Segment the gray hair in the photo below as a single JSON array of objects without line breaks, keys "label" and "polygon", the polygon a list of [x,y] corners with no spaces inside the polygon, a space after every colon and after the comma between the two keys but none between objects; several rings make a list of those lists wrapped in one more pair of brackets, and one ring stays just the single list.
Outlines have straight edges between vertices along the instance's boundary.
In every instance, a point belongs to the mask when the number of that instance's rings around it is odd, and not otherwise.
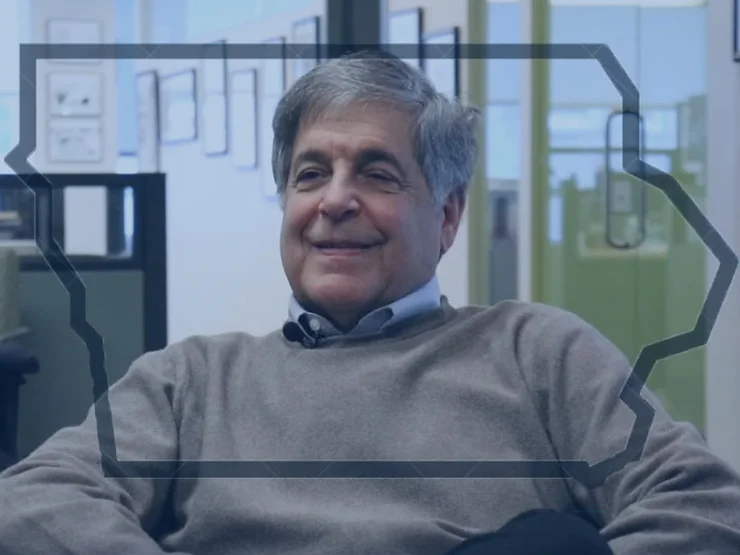
[{"label": "gray hair", "polygon": [[278,105],[273,120],[274,140],[272,154],[272,168],[279,195],[283,202],[290,172],[294,144],[300,125],[312,121],[329,110],[345,108],[351,104],[377,102],[389,103],[409,114],[412,119],[411,137],[415,158],[426,180],[437,206],[441,206],[451,193],[458,191],[465,193],[472,178],[478,152],[477,128],[481,113],[478,109],[449,99],[437,91],[422,72],[394,56],[382,53],[364,52],[330,60],[318,66],[300,78],[285,94]]}]

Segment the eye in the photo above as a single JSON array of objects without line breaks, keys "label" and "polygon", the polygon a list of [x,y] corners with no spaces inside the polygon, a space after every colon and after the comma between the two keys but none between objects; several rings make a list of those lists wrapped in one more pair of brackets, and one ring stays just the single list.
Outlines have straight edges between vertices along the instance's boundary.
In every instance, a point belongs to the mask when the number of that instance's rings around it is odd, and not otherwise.
[{"label": "eye", "polygon": [[315,169],[307,169],[300,172],[296,178],[296,181],[303,181],[315,179],[320,177],[320,172]]},{"label": "eye", "polygon": [[383,182],[391,182],[396,180],[392,176],[384,172],[372,171],[367,173],[368,177],[374,180],[377,180]]}]

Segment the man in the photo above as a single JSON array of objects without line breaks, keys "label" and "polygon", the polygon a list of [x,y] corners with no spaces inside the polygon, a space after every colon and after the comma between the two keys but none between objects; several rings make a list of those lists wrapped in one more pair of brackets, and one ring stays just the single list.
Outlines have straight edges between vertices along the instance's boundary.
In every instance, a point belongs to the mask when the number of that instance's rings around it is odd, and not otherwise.
[{"label": "man", "polygon": [[[440,295],[434,269],[453,243],[465,207],[466,191],[475,164],[478,111],[439,96],[421,74],[395,58],[369,55],[330,60],[300,79],[284,96],[274,116],[273,170],[285,210],[280,243],[283,265],[293,293],[285,327],[262,338],[241,333],[191,338],[140,358],[109,392],[118,461],[160,461],[155,472],[104,478],[94,413],[78,427],[64,429],[0,478],[0,546],[11,554],[277,554],[612,553],[620,555],[740,553],[740,476],[710,452],[695,429],[672,420],[647,391],[641,392],[656,412],[645,443],[595,483],[565,473],[559,477],[539,461],[573,461],[598,466],[625,451],[633,432],[637,394],[629,362],[593,328],[566,312],[535,304],[508,302],[492,307],[453,307]],[[280,470],[266,462],[262,476],[232,478],[226,461],[294,461]],[[482,461],[477,470],[457,461]]]}]

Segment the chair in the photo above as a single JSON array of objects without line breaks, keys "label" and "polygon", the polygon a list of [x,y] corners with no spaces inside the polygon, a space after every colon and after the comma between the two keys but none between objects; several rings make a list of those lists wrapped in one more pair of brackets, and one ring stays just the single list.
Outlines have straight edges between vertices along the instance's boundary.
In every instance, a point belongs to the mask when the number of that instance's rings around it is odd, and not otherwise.
[{"label": "chair", "polygon": [[0,343],[0,471],[16,462],[18,458],[17,445],[18,405],[20,387],[25,383],[24,376],[40,371],[38,360],[29,353],[22,346],[10,343],[6,344]]}]

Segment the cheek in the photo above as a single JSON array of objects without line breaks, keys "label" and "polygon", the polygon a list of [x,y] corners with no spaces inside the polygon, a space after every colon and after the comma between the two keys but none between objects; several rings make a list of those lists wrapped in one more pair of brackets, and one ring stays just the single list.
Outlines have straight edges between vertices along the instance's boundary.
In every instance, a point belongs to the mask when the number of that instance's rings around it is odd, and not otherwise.
[{"label": "cheek", "polygon": [[397,221],[397,234],[404,249],[408,252],[408,256],[416,259],[425,257],[429,251],[437,248],[439,241],[439,237],[440,229],[432,219],[426,215],[420,214],[413,210],[409,210]]},{"label": "cheek", "polygon": [[282,218],[281,231],[285,242],[290,243],[294,243],[302,240],[302,236],[305,230],[311,221],[317,209],[314,202],[310,202],[310,199],[298,197],[289,197],[286,202]]},{"label": "cheek", "polygon": [[311,212],[305,207],[295,202],[291,202],[286,205],[283,215],[280,238],[280,248],[284,266],[288,269],[293,269],[300,265],[304,257],[303,251],[304,249],[303,234],[311,218]]}]

